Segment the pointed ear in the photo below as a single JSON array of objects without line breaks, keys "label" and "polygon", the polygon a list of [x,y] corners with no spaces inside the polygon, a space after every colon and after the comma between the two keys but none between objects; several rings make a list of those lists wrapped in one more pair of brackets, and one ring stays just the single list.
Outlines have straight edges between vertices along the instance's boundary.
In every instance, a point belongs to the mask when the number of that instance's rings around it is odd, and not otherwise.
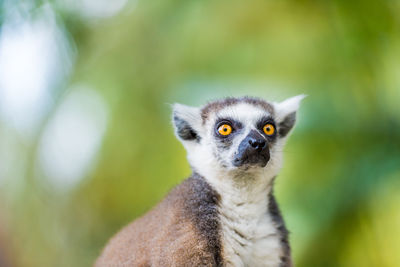
[{"label": "pointed ear", "polygon": [[274,105],[276,113],[276,119],[278,126],[278,132],[280,137],[285,137],[290,131],[293,127],[295,123],[296,119],[296,114],[300,104],[301,100],[305,98],[307,96],[302,94],[302,95],[295,96],[285,100],[279,103],[274,103]]},{"label": "pointed ear", "polygon": [[199,143],[201,138],[200,135],[202,119],[201,120],[200,108],[192,107],[180,104],[173,104],[173,122],[175,130],[175,134],[182,143]]}]

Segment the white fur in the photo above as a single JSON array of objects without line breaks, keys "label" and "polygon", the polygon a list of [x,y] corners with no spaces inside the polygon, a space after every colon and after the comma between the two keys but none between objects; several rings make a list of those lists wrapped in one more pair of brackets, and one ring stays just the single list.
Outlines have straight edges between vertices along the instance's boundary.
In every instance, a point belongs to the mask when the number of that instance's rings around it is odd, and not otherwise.
[{"label": "white fur", "polygon": [[298,110],[300,103],[306,96],[307,95],[302,94],[287,99],[281,102],[277,103],[273,103],[277,115],[276,119],[278,122],[282,121],[284,117],[285,117],[291,113],[295,112]]},{"label": "white fur", "polygon": [[278,233],[267,211],[268,206],[266,188],[262,190],[254,190],[254,188],[249,188],[247,192],[228,187],[225,192],[220,205],[220,214],[222,230],[223,257],[227,266],[279,266],[281,256],[282,252]]},{"label": "white fur", "polygon": [[[245,103],[229,106],[210,116],[204,125],[199,126],[198,121],[192,122],[201,134],[201,143],[187,141],[183,142],[188,152],[188,160],[193,169],[207,180],[214,189],[220,194],[221,198],[219,209],[222,232],[222,240],[223,258],[227,266],[279,266],[281,256],[283,256],[279,233],[268,212],[268,194],[272,186],[272,180],[278,173],[282,165],[282,151],[286,138],[277,139],[276,143],[270,148],[270,160],[264,168],[258,167],[252,167],[245,170],[236,168],[231,164],[234,154],[243,138],[253,129],[257,130],[254,126],[261,117],[270,115],[264,109]],[[216,118],[230,118],[241,122],[244,127],[240,135],[236,136],[231,148],[221,156],[225,159],[224,166],[214,156],[216,151],[215,140],[213,133]],[[275,113],[276,118],[281,119],[286,115],[296,111],[299,103],[303,96],[298,96],[279,103],[274,103]],[[192,120],[197,116],[192,114],[186,117]],[[186,112],[183,108],[179,112]],[[189,111],[195,110],[185,109]]]}]

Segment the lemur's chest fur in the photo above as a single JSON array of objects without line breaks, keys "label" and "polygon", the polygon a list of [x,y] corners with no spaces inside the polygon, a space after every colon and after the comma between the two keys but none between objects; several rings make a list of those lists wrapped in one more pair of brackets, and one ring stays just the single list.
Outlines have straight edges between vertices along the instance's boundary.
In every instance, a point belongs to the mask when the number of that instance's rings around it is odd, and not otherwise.
[{"label": "lemur's chest fur", "polygon": [[218,213],[220,225],[220,230],[221,254],[225,266],[290,266],[290,255],[287,232],[285,227],[273,194],[271,185],[267,186],[258,185],[260,187],[246,190],[235,189],[230,186],[225,186],[218,190],[221,197],[218,207]]},{"label": "lemur's chest fur", "polygon": [[220,207],[221,233],[222,254],[227,266],[280,266],[283,251],[280,239],[280,234],[271,217],[263,207],[252,204],[244,204],[241,206],[232,208],[224,207]]}]

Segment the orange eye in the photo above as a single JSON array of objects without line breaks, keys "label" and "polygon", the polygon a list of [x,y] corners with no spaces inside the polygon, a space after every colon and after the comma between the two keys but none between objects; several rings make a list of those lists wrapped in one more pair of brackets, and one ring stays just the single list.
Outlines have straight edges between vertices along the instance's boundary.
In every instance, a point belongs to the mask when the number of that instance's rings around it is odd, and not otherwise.
[{"label": "orange eye", "polygon": [[231,126],[227,124],[225,124],[221,125],[218,129],[218,133],[224,136],[226,136],[230,134],[231,134],[232,130],[232,127]]},{"label": "orange eye", "polygon": [[266,124],[263,128],[264,133],[269,136],[273,135],[275,132],[275,127],[271,124]]}]

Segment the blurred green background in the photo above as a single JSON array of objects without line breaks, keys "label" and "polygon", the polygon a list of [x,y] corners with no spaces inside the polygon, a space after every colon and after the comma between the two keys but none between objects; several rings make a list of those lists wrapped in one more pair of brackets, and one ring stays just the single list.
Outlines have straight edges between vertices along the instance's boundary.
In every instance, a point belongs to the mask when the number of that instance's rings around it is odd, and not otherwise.
[{"label": "blurred green background", "polygon": [[117,230],[152,207],[174,186],[190,174],[183,148],[173,135],[170,104],[176,102],[195,105],[223,96],[253,95],[276,101],[301,93],[308,94],[300,109],[298,124],[285,149],[285,163],[276,185],[277,197],[288,226],[296,266],[400,266],[400,0],[313,1],[307,0],[194,1],[160,0],[0,0],[0,266],[90,266],[106,242]]}]

